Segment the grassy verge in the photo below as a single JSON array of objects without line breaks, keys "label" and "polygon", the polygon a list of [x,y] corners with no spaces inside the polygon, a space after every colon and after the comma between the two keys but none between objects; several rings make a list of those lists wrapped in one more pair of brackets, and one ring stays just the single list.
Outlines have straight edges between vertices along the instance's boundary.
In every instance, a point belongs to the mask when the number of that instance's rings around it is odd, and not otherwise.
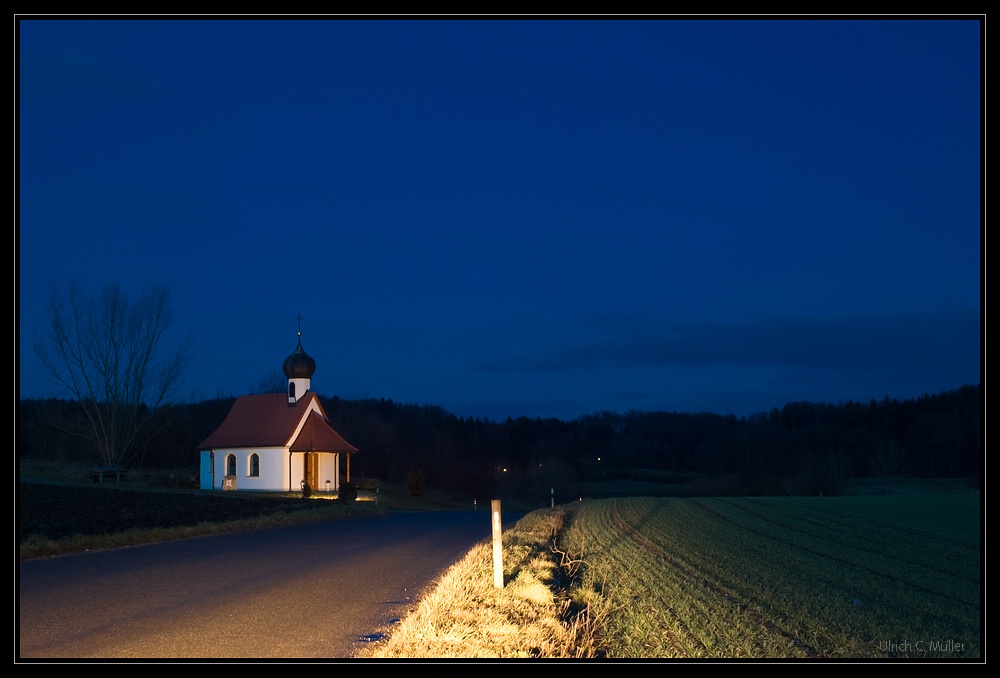
[{"label": "grassy verge", "polygon": [[359,657],[373,659],[428,658],[441,659],[474,658],[588,658],[600,656],[594,620],[600,617],[588,608],[579,608],[566,594],[568,587],[560,556],[551,547],[556,536],[563,528],[566,512],[558,508],[539,510],[529,514],[503,534],[503,588],[495,587],[492,544],[479,544],[445,574],[432,593],[423,598],[414,612],[393,629],[388,641],[371,649]]}]

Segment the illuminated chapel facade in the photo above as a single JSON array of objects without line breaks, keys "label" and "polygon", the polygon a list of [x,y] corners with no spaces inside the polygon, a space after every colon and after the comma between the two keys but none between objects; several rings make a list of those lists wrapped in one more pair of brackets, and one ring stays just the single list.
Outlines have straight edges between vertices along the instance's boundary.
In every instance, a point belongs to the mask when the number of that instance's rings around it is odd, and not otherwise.
[{"label": "illuminated chapel facade", "polygon": [[315,360],[303,350],[299,330],[297,347],[284,361],[282,368],[287,381],[286,393],[240,396],[236,401],[222,424],[200,444],[200,488],[205,490],[266,491],[302,491],[307,486],[313,491],[338,491],[341,483],[341,456],[345,456],[346,472],[345,482],[350,482],[350,456],[359,451],[333,429],[318,397],[311,389],[311,380],[316,368]]}]

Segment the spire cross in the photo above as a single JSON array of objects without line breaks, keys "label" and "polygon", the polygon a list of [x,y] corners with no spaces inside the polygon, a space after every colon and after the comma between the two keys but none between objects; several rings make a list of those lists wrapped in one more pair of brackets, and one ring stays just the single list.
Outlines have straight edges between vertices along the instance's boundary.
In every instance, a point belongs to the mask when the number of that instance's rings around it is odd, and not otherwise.
[{"label": "spire cross", "polygon": [[302,317],[300,311],[295,318],[298,320],[298,335],[301,336],[301,322],[303,318]]}]

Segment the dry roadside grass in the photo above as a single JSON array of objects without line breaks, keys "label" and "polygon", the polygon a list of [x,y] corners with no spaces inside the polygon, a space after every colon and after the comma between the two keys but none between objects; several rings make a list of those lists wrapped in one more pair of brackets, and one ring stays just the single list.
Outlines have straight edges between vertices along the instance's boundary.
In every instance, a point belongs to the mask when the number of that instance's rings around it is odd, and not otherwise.
[{"label": "dry roadside grass", "polygon": [[565,573],[560,565],[560,555],[551,548],[565,518],[565,512],[557,508],[534,511],[503,533],[504,587],[498,590],[494,585],[492,544],[479,544],[444,574],[434,589],[419,602],[417,608],[394,628],[386,641],[367,649],[356,658],[381,659],[589,658],[601,656],[595,621],[599,615],[590,607],[579,608],[566,594]]}]

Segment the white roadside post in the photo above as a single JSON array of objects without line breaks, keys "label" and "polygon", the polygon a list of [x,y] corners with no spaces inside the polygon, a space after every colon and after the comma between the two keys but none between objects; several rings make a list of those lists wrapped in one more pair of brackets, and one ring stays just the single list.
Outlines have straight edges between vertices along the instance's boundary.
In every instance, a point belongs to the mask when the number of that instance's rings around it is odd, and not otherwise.
[{"label": "white roadside post", "polygon": [[491,501],[492,511],[492,533],[493,553],[494,575],[494,585],[498,590],[503,588],[502,540],[502,535],[500,505],[500,499],[495,499]]}]

